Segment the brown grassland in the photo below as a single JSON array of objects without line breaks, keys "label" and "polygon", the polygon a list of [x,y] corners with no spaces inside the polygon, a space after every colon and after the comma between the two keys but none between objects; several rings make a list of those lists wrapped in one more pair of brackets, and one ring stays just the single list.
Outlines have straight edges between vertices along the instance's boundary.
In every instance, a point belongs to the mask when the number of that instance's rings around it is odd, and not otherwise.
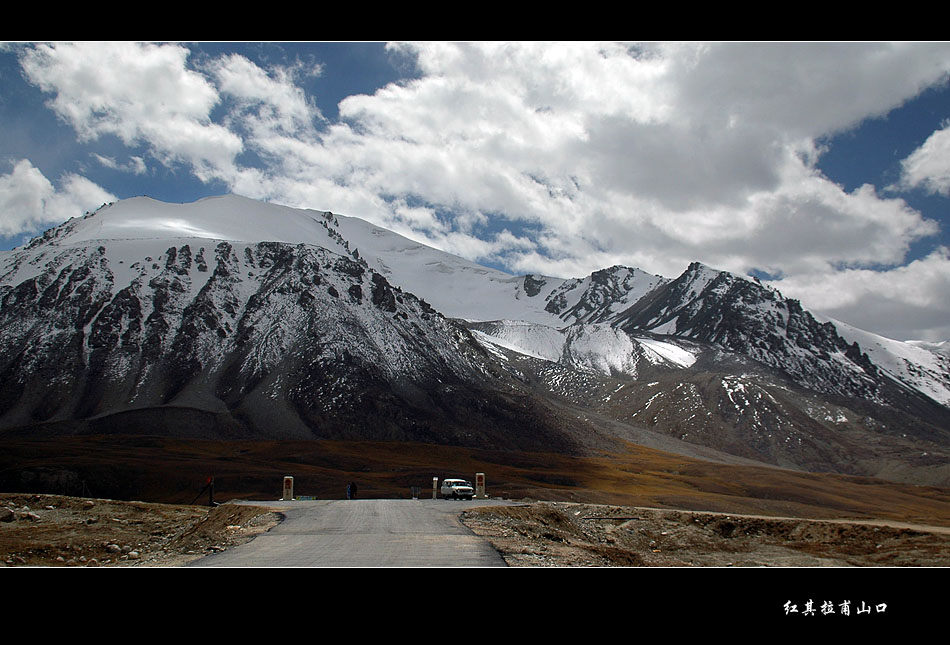
[{"label": "brown grassland", "polygon": [[[432,477],[473,477],[485,472],[488,495],[523,502],[511,507],[478,507],[477,502],[457,502],[463,524],[492,543],[510,566],[655,567],[763,566],[796,567],[942,567],[950,564],[950,489],[902,484],[867,478],[711,463],[673,455],[631,444],[624,452],[580,457],[549,453],[517,453],[410,443],[331,441],[291,442],[224,442],[113,435],[0,441],[0,506],[13,510],[0,525],[0,566],[176,566],[249,539],[275,525],[281,516],[266,504],[281,497],[283,476],[293,476],[295,497],[344,499],[347,482],[357,482],[360,498],[408,498],[415,487],[423,498],[431,495]],[[237,499],[259,501],[260,507],[222,503]]]},{"label": "brown grassland", "polygon": [[207,482],[214,478],[214,501],[279,499],[283,476],[294,476],[295,494],[325,499],[344,498],[347,481],[358,482],[361,497],[406,498],[414,486],[428,496],[434,477],[474,477],[475,472],[485,472],[488,494],[497,497],[813,518],[878,519],[950,527],[950,489],[842,475],[808,473],[775,468],[726,465],[690,459],[631,444],[625,452],[582,457],[548,453],[518,453],[400,442],[290,441],[227,442],[110,435],[0,441],[0,492],[44,493],[178,504],[204,504],[208,497]]}]

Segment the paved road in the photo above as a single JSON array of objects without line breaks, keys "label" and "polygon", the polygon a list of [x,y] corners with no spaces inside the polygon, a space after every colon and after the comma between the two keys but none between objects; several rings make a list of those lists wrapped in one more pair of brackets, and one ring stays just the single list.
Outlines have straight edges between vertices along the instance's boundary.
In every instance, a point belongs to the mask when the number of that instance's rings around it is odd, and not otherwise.
[{"label": "paved road", "polygon": [[460,511],[479,505],[509,505],[513,503],[495,500],[458,501],[442,500],[368,500],[336,500],[269,502],[265,506],[278,508],[287,518],[277,526],[248,543],[192,562],[187,566],[220,567],[475,567],[506,566],[504,561],[488,542],[476,536],[458,521]]}]

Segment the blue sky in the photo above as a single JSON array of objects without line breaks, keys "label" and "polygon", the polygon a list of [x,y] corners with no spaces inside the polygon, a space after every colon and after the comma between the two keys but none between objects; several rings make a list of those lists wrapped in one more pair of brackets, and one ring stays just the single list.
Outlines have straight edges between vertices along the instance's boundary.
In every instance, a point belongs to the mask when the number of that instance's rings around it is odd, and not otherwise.
[{"label": "blue sky", "polygon": [[507,271],[575,277],[618,263],[673,277],[693,261],[762,278],[814,310],[893,338],[937,341],[950,338],[950,47],[944,43],[441,43],[17,43],[0,46],[0,243],[3,250],[103,202],[145,194],[164,201],[185,202],[224,193],[359,216],[425,243]]}]

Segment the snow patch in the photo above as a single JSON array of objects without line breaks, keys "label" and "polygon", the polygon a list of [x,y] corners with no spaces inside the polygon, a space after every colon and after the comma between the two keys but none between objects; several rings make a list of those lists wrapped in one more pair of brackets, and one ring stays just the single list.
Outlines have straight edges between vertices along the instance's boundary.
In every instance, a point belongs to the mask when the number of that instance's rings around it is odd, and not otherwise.
[{"label": "snow patch", "polygon": [[679,346],[672,343],[647,338],[637,337],[635,341],[663,360],[674,364],[680,367],[685,368],[691,367],[697,359],[697,355]]},{"label": "snow patch", "polygon": [[899,341],[858,329],[836,320],[814,314],[816,319],[823,322],[832,322],[840,336],[850,343],[857,342],[862,352],[866,353],[871,361],[894,379],[910,386],[941,404],[950,406],[950,356],[932,350],[918,343]]}]

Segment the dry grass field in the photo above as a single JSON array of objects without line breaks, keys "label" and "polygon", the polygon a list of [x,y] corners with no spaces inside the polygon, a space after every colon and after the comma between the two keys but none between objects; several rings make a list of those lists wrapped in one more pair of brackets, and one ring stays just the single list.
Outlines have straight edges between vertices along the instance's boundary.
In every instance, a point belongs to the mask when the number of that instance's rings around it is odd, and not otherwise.
[{"label": "dry grass field", "polygon": [[[281,518],[265,504],[280,497],[283,476],[294,476],[295,496],[342,500],[348,482],[357,482],[361,498],[407,498],[414,486],[430,497],[432,477],[474,477],[475,472],[485,472],[488,495],[525,502],[517,507],[478,508],[477,502],[445,501],[465,511],[461,522],[490,541],[511,566],[600,567],[946,567],[950,562],[950,489],[909,485],[857,477],[709,463],[632,445],[624,452],[581,457],[544,453],[499,452],[410,443],[352,442],[219,442],[111,435],[0,442],[0,506],[10,510],[0,526],[0,564],[15,566],[172,566],[235,545],[274,525]],[[211,507],[211,477],[215,503],[237,499],[261,501],[261,508],[228,504]]]},{"label": "dry grass field", "polygon": [[409,498],[413,486],[429,496],[433,477],[474,477],[475,472],[485,472],[488,494],[497,497],[821,519],[878,519],[950,527],[950,489],[903,484],[852,476],[808,473],[772,468],[714,464],[632,445],[625,452],[577,458],[560,454],[504,452],[411,443],[313,441],[309,442],[224,442],[113,435],[0,441],[0,491],[15,493],[40,493],[179,504],[204,504],[209,500],[208,480],[213,477],[215,502],[235,499],[270,501],[280,497],[283,476],[294,476],[295,495],[329,499],[345,498],[346,483],[357,482],[361,497]]}]

